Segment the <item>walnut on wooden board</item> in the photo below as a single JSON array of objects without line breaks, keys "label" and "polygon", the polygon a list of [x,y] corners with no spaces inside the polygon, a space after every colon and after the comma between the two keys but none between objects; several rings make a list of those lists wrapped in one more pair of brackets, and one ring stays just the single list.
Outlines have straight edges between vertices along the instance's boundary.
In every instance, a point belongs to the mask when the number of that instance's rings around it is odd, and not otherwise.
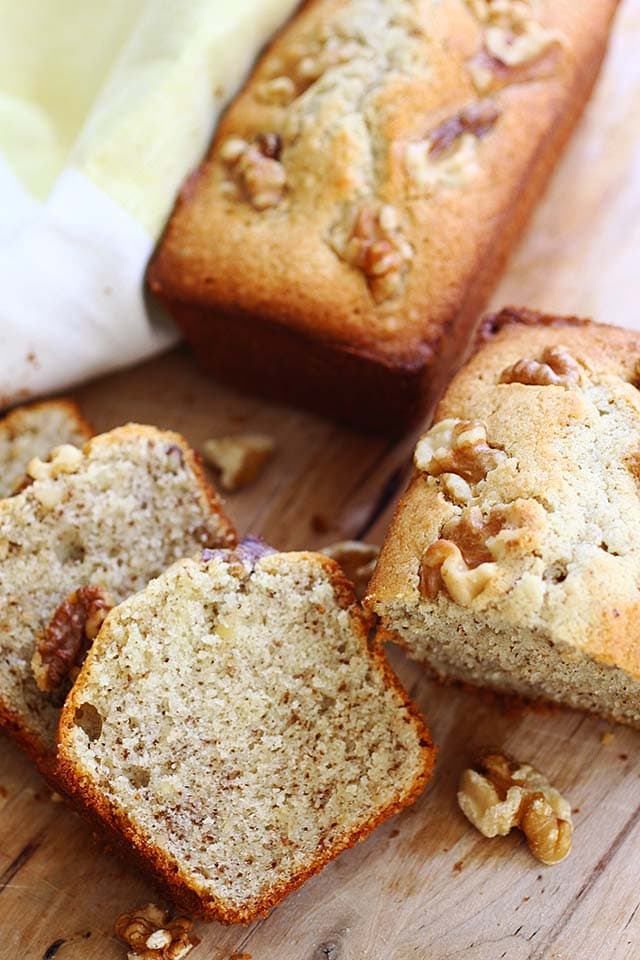
[{"label": "walnut on wooden board", "polygon": [[[487,473],[508,458],[503,451],[491,445],[487,440],[486,427],[482,422],[453,419],[446,419],[434,425],[429,432],[419,440],[414,455],[414,462],[417,469],[433,477],[445,476],[448,483],[451,475],[455,476],[468,485],[477,483],[486,477]],[[457,484],[458,497],[462,498],[466,490],[461,484]],[[467,500],[471,495],[470,486],[467,492]]]},{"label": "walnut on wooden board", "polygon": [[539,361],[532,358],[522,358],[503,370],[499,378],[499,383],[520,383],[526,385],[544,386],[549,385],[570,387],[579,383],[580,377],[580,365],[565,347],[559,345],[547,347],[543,350]]},{"label": "walnut on wooden board", "polygon": [[458,803],[462,811],[474,826],[486,837],[505,836],[515,827],[523,831],[533,856],[545,864],[554,864],[565,858],[571,850],[572,831],[571,807],[567,800],[552,786],[544,775],[528,764],[522,764],[499,753],[490,753],[483,756],[474,767],[464,771],[461,777],[458,795]]},{"label": "walnut on wooden board", "polygon": [[45,692],[60,691],[69,681],[73,682],[103,622],[113,605],[102,587],[95,585],[86,585],[68,595],[56,610],[44,631],[38,636],[32,662],[32,670],[39,689]]},{"label": "walnut on wooden board", "polygon": [[376,303],[380,303],[397,295],[402,289],[406,273],[413,258],[413,249],[404,237],[397,209],[390,204],[363,203],[348,213],[345,219],[332,230],[330,240],[331,247],[344,261],[364,274],[372,296]]},{"label": "walnut on wooden board", "polygon": [[155,904],[149,903],[119,916],[115,922],[114,929],[115,935],[129,947],[128,960],[181,960],[200,942],[199,938],[191,933],[192,921],[185,917],[169,918],[169,913]]},{"label": "walnut on wooden board", "polygon": [[232,137],[223,142],[218,155],[228,171],[230,179],[224,181],[224,191],[237,199],[246,199],[256,210],[265,210],[278,205],[282,199],[286,185],[286,172],[280,160],[282,147],[282,142],[279,134],[270,132],[259,135],[251,142],[239,137]]},{"label": "walnut on wooden board", "polygon": [[208,439],[203,445],[203,455],[207,463],[219,472],[221,486],[230,493],[246,486],[255,481],[275,450],[275,442],[271,436],[260,434],[238,434]]},{"label": "walnut on wooden board", "polygon": [[353,583],[357,597],[362,600],[372,575],[380,552],[379,546],[355,540],[338,541],[323,548],[321,552],[335,560],[342,568],[348,579]]}]

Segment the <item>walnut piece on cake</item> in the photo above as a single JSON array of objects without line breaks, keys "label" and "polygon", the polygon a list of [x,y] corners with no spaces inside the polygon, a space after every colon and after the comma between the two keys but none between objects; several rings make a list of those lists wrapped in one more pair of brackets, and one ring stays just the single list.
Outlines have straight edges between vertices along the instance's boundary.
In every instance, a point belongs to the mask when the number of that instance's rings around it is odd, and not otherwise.
[{"label": "walnut piece on cake", "polygon": [[330,239],[330,244],[335,253],[351,266],[363,272],[372,296],[377,304],[389,299],[401,292],[405,276],[413,258],[413,249],[404,236],[398,210],[393,205],[368,202],[348,211],[345,219],[333,228]]},{"label": "walnut piece on cake", "polygon": [[280,159],[282,144],[280,136],[275,133],[266,133],[260,135],[251,143],[239,137],[233,137],[226,140],[221,147],[219,156],[228,172],[230,179],[223,181],[225,192],[247,200],[254,208],[261,211],[278,205],[283,196],[286,185],[286,174]]},{"label": "walnut piece on cake", "polygon": [[545,776],[529,764],[522,764],[499,753],[489,753],[482,757],[474,767],[464,771],[460,780],[458,803],[462,811],[474,826],[486,837],[505,836],[515,827],[522,829],[532,854],[543,863],[550,865],[562,861],[570,853],[572,837],[571,805],[549,782]]},{"label": "walnut piece on cake", "polygon": [[580,366],[567,348],[559,345],[544,348],[540,356],[540,360],[529,358],[522,358],[504,369],[500,376],[500,383],[520,383],[526,385],[536,385],[541,386],[552,385],[569,387],[578,384],[580,380]]},{"label": "walnut piece on cake", "polygon": [[[479,421],[446,419],[437,423],[418,442],[414,456],[414,462],[417,469],[426,473],[433,477],[454,475],[468,484],[474,484],[485,478],[488,472],[506,459],[506,454],[501,450],[493,446],[487,441],[486,426]],[[460,496],[464,488],[459,486]]]}]

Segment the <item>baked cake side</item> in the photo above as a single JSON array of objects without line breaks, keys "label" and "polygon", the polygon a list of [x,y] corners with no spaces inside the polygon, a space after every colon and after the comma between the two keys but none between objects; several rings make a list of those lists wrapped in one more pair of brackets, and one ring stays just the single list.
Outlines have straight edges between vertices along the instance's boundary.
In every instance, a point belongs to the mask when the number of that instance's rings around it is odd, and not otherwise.
[{"label": "baked cake side", "polygon": [[245,88],[223,117],[206,162],[186,183],[148,274],[150,287],[168,307],[206,368],[234,385],[380,431],[399,433],[421,413],[461,359],[479,313],[587,100],[605,51],[615,1],[489,0],[318,0],[305,5],[262,56]]},{"label": "baked cake side", "polygon": [[438,408],[434,425],[415,447],[416,471],[392,523],[365,603],[380,616],[380,635],[395,639],[438,674],[529,698],[552,700],[640,727],[640,380],[640,335],[632,331],[511,309],[485,324],[485,343],[453,381]]}]

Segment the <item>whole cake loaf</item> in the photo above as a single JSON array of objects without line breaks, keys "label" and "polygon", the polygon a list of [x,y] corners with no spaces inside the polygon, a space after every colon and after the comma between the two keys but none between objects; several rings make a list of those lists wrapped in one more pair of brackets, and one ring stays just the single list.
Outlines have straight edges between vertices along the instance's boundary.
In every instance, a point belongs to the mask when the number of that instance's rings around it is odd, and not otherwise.
[{"label": "whole cake loaf", "polygon": [[55,449],[46,461],[33,459],[28,468],[29,483],[22,491],[0,503],[0,723],[31,753],[46,773],[51,769],[60,707],[81,661],[108,608],[138,590],[176,559],[199,552],[203,545],[220,546],[234,543],[235,535],[194,454],[180,435],[146,426],[128,425],[91,439],[82,450],[68,444]]},{"label": "whole cake loaf", "polygon": [[151,288],[164,301],[205,367],[232,384],[379,431],[400,432],[423,410],[463,355],[477,316],[588,97],[604,53],[615,0],[390,0],[311,0],[262,56],[246,87],[223,118],[206,161],[185,186],[148,275]]},{"label": "whole cake loaf", "polygon": [[379,615],[381,636],[397,640],[438,674],[530,698],[555,701],[640,727],[640,334],[578,320],[507,310],[487,321],[484,345],[452,382],[438,408],[434,425],[416,445],[414,476],[391,525],[366,602]]},{"label": "whole cake loaf", "polygon": [[226,922],[251,921],[268,910],[336,855],[370,833],[377,824],[416,798],[431,775],[434,753],[427,730],[387,664],[383,649],[368,647],[369,618],[357,604],[353,587],[330,558],[312,553],[276,553],[251,540],[234,551],[205,550],[200,560],[182,560],[109,614],[66,703],[60,724],[59,773],[66,788],[84,809],[112,828],[188,910]]}]

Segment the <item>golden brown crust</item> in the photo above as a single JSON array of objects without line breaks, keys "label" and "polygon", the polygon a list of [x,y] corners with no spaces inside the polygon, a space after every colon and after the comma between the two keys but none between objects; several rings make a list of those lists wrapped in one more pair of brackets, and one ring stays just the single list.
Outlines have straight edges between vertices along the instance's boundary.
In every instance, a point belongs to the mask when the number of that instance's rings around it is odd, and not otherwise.
[{"label": "golden brown crust", "polygon": [[22,422],[26,413],[31,413],[40,411],[45,412],[53,407],[57,407],[65,410],[71,419],[75,420],[79,432],[83,432],[88,440],[95,432],[93,427],[85,417],[76,402],[68,397],[59,397],[52,400],[36,401],[13,408],[0,419],[0,427],[15,436],[19,434],[23,428]]},{"label": "golden brown crust", "polygon": [[477,350],[492,340],[506,327],[512,324],[517,324],[527,326],[555,327],[560,326],[586,326],[594,322],[589,318],[584,318],[572,316],[549,314],[523,307],[506,306],[496,313],[484,315],[477,331],[475,349]]},{"label": "golden brown crust", "polygon": [[[301,38],[309,24],[326,23],[345,6],[344,0],[326,0],[306,7],[263,58],[248,85],[223,120],[207,161],[184,190],[149,273],[150,286],[171,311],[205,368],[244,389],[307,406],[355,425],[398,433],[421,413],[457,364],[472,335],[475,322],[586,101],[598,71],[615,2],[590,2],[578,18],[570,4],[543,3],[541,19],[568,36],[568,46],[551,76],[509,84],[494,94],[502,114],[493,128],[479,140],[480,175],[462,188],[408,199],[399,157],[403,143],[436,128],[476,98],[465,63],[478,44],[478,27],[460,2],[440,10],[432,26],[435,39],[422,41],[424,59],[433,64],[426,89],[422,78],[388,80],[380,95],[379,151],[386,164],[378,189],[381,199],[407,214],[407,236],[415,252],[401,298],[377,304],[358,270],[341,260],[325,241],[338,210],[352,202],[350,172],[340,172],[339,151],[331,142],[318,161],[328,180],[320,201],[293,188],[290,207],[258,210],[220,196],[220,151],[231,136],[253,136],[263,124],[282,124],[286,111],[256,104],[256,93],[276,56],[285,56],[289,36]],[[456,33],[456,50],[443,53],[446,32]],[[505,153],[510,157],[511,177],[504,177]],[[283,163],[288,166],[286,137]]]},{"label": "golden brown crust", "polygon": [[[241,922],[248,923],[267,915],[273,907],[342,852],[368,836],[379,824],[415,801],[424,789],[432,774],[436,753],[429,732],[417,707],[410,699],[390,667],[383,646],[370,647],[368,639],[372,618],[357,602],[352,584],[335,561],[323,555],[301,552],[298,557],[320,563],[329,574],[337,600],[344,609],[350,610],[364,650],[382,672],[386,689],[394,690],[407,712],[407,722],[414,725],[421,749],[422,765],[407,790],[381,809],[357,830],[346,833],[321,850],[307,867],[285,882],[275,883],[267,894],[243,909],[215,897],[205,898],[200,896],[176,862],[158,847],[151,845],[122,810],[106,799],[64,753],[64,743],[72,733],[74,712],[81,702],[81,683],[72,689],[61,717],[58,740],[62,748],[59,752],[56,773],[64,790],[91,823],[107,830],[120,853],[152,872],[155,880],[167,893],[173,902],[192,915],[228,924]],[[277,567],[279,553],[265,554],[263,565]],[[88,657],[92,659],[100,655],[100,643],[107,640],[100,637]],[[237,562],[237,554],[231,554],[231,559]]]},{"label": "golden brown crust", "polygon": [[[452,604],[450,595],[440,599],[442,616],[451,609],[506,631],[514,637],[530,635],[532,621],[565,661],[612,668],[611,682],[635,684],[640,677],[640,655],[637,641],[640,606],[635,583],[637,564],[635,525],[637,521],[637,434],[640,421],[640,396],[637,379],[640,359],[640,333],[573,318],[510,310],[490,319],[485,343],[451,383],[436,412],[436,424],[476,416],[492,441],[502,449],[504,460],[468,501],[456,505],[426,469],[416,470],[392,522],[365,602],[379,611],[388,604],[420,603],[417,572],[424,553],[449,527],[447,522],[480,507],[486,520],[495,504],[527,502],[531,508],[510,540],[510,552],[496,552],[488,542],[493,561],[480,595]],[[573,375],[563,380],[544,362],[552,356],[571,362]],[[604,708],[597,713],[638,725],[630,706],[626,714]],[[535,373],[519,380],[514,371]]]}]

